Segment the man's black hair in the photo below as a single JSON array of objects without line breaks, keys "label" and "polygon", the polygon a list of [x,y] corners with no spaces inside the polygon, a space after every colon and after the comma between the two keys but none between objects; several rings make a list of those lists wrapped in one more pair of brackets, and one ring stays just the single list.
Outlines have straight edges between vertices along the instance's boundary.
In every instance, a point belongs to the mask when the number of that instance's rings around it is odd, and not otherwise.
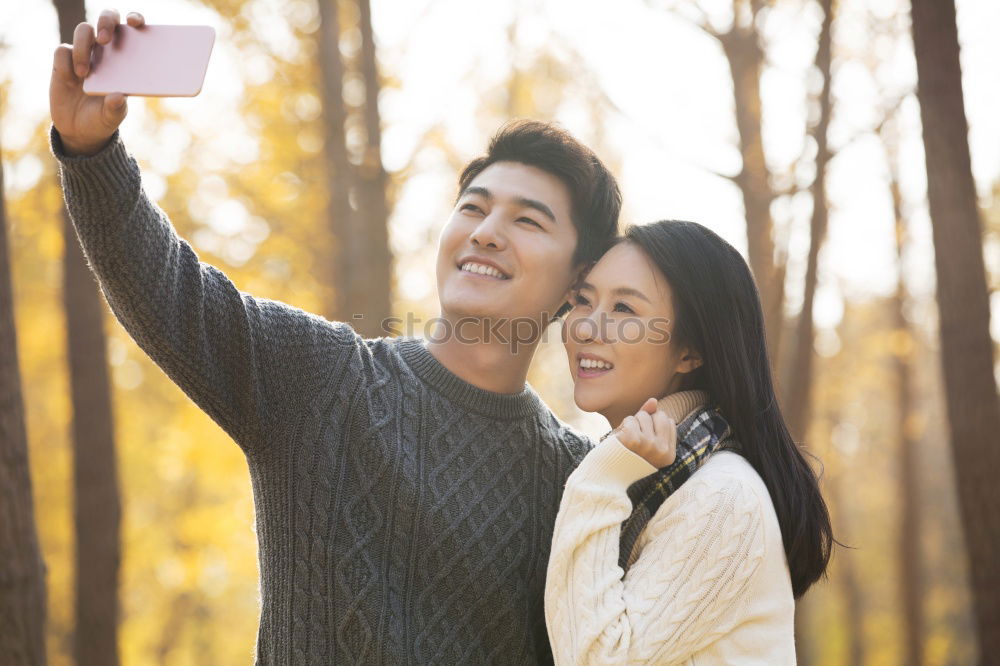
[{"label": "man's black hair", "polygon": [[471,161],[464,169],[459,179],[459,194],[463,192],[477,175],[494,163],[506,161],[520,163],[541,169],[559,178],[569,190],[572,205],[571,218],[577,232],[577,244],[572,259],[574,265],[596,261],[613,243],[618,236],[618,221],[622,198],[616,179],[593,152],[557,124],[533,120],[514,120],[501,127],[491,140],[487,154]]}]

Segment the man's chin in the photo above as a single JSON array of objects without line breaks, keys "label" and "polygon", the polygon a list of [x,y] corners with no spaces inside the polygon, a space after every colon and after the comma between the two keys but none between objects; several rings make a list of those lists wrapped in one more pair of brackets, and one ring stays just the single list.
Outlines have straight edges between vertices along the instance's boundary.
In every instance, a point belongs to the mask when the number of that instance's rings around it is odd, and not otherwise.
[{"label": "man's chin", "polygon": [[461,317],[480,318],[494,318],[501,317],[512,318],[510,305],[502,299],[498,299],[496,294],[477,293],[473,290],[463,289],[440,295],[442,311],[455,318]]},{"label": "man's chin", "polygon": [[463,299],[451,301],[446,303],[442,303],[442,310],[448,314],[449,318],[454,319],[464,318],[473,319],[494,319],[500,317],[510,317],[504,311],[502,307],[498,307],[496,303],[483,302],[478,299],[472,300]]}]

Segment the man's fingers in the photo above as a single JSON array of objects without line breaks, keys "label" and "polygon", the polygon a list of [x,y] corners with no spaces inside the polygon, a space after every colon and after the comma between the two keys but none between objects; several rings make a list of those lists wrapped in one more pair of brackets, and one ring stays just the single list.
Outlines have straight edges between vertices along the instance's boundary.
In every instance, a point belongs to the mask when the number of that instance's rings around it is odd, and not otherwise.
[{"label": "man's fingers", "polygon": [[126,17],[127,24],[133,27],[140,27],[144,25],[144,19],[143,15],[137,12],[129,12]]},{"label": "man's fingers", "polygon": [[56,78],[62,82],[72,84],[77,82],[77,78],[73,70],[73,60],[72,62],[73,51],[72,46],[65,44],[60,44],[56,49],[54,53],[53,64],[53,69],[56,74]]},{"label": "man's fingers", "polygon": [[117,127],[121,122],[127,112],[126,95],[119,93],[112,93],[105,96],[102,109],[105,123],[110,127]]},{"label": "man's fingers", "polygon": [[101,44],[106,44],[110,42],[115,30],[120,22],[120,15],[117,9],[107,9],[102,11],[97,23],[97,42]]},{"label": "man's fingers", "polygon": [[77,76],[82,79],[87,76],[90,66],[91,52],[94,42],[94,31],[92,26],[88,23],[79,23],[74,31],[72,50],[72,58],[74,70]]},{"label": "man's fingers", "polygon": [[105,108],[111,110],[117,110],[126,104],[126,96],[122,93],[111,93],[105,96],[104,103]]}]

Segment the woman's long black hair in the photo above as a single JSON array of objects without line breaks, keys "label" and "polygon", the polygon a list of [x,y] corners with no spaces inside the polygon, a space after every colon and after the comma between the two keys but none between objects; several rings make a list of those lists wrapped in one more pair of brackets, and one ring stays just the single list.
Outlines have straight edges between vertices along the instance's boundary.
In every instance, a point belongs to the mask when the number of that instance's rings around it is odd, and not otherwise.
[{"label": "woman's long black hair", "polygon": [[829,513],[814,472],[789,433],[775,395],[765,338],[764,320],[758,290],[747,263],[736,249],[707,227],[693,222],[669,220],[628,228],[622,240],[640,247],[660,270],[672,288],[675,321],[670,342],[697,350],[704,362],[698,368],[684,375],[680,390],[704,389],[719,404],[745,457],[762,478],[770,494],[780,526],[796,600],[825,573],[834,541]]}]

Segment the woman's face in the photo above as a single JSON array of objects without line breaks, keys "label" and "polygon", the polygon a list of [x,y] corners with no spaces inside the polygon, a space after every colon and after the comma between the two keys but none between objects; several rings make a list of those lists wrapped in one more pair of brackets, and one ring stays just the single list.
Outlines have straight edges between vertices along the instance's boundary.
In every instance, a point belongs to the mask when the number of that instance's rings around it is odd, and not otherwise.
[{"label": "woman's face", "polygon": [[574,397],[576,404],[585,411],[601,413],[616,428],[626,416],[636,413],[648,397],[660,398],[678,390],[682,378],[679,373],[689,372],[701,364],[701,359],[688,349],[679,349],[669,340],[675,324],[672,290],[662,274],[642,250],[633,243],[625,241],[613,246],[582,280],[572,297],[573,308],[566,317],[563,329],[563,339],[575,384]]}]

